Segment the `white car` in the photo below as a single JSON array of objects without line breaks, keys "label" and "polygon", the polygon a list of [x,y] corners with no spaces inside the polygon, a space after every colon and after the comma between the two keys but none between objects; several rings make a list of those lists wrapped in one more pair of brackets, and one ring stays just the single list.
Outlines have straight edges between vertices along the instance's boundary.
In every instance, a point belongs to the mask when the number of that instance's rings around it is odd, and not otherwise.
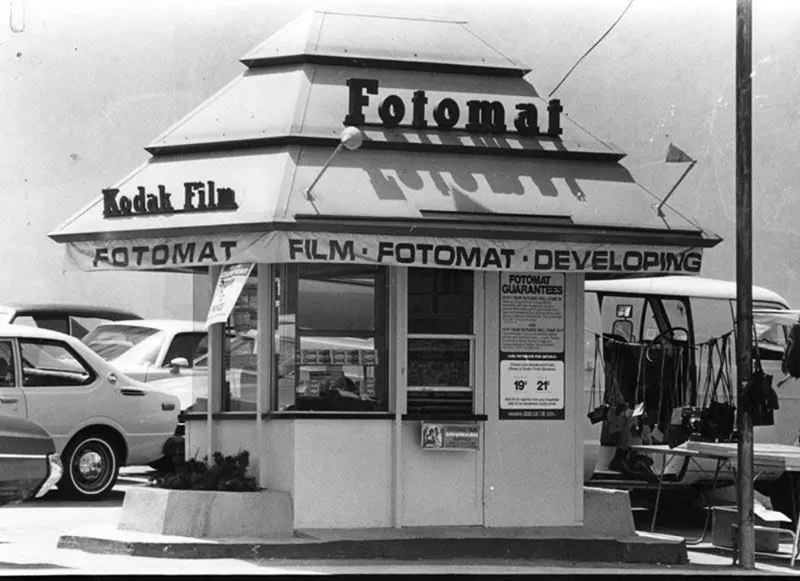
[{"label": "white car", "polygon": [[173,436],[178,424],[179,402],[177,398],[130,378],[108,363],[74,337],[53,331],[17,325],[0,325],[0,414],[29,418],[44,427],[54,440],[57,452],[61,456],[64,473],[59,483],[59,489],[72,496],[84,499],[98,498],[111,490],[116,482],[120,466],[143,465],[157,461],[165,455],[165,446]]},{"label": "white car", "polygon": [[97,326],[82,339],[83,343],[96,353],[134,379],[145,382],[150,382],[181,375],[205,374],[206,370],[203,362],[202,369],[195,370],[195,362],[207,354],[207,335],[202,323],[182,320],[131,320],[104,323]]}]

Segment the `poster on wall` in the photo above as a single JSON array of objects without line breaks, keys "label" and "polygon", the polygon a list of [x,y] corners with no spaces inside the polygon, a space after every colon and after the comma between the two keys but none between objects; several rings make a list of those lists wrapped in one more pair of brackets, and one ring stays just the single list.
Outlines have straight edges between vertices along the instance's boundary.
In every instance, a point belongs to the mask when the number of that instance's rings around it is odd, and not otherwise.
[{"label": "poster on wall", "polygon": [[205,325],[206,330],[213,324],[226,322],[236,303],[255,264],[241,264],[225,265],[218,279],[209,309]]},{"label": "poster on wall", "polygon": [[501,277],[500,308],[500,364],[499,419],[528,419],[561,420],[565,419],[565,377],[564,360],[565,338],[564,274],[541,274],[503,273]]},{"label": "poster on wall", "polygon": [[454,424],[432,423],[423,422],[421,428],[421,448],[427,450],[480,450],[480,427],[476,424]]}]

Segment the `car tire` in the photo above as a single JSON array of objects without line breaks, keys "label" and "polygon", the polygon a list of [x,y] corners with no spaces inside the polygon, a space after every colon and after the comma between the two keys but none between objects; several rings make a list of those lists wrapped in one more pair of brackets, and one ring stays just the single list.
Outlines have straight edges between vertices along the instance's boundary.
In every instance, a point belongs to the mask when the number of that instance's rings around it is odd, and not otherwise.
[{"label": "car tire", "polygon": [[67,497],[83,500],[98,499],[108,494],[113,488],[117,480],[119,472],[119,455],[113,442],[105,435],[97,433],[88,433],[78,436],[69,443],[62,454],[62,462],[64,469],[64,475],[59,483],[59,487]]}]

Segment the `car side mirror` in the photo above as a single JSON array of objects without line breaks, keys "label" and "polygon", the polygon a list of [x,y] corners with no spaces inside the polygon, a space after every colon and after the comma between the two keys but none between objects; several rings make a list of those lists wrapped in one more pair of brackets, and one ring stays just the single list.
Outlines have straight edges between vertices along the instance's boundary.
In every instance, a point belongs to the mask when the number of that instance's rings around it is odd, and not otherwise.
[{"label": "car side mirror", "polygon": [[171,360],[169,364],[172,373],[176,374],[180,373],[180,368],[188,368],[189,364],[187,359],[183,357],[178,357]]},{"label": "car side mirror", "polygon": [[116,384],[117,382],[117,378],[116,374],[112,372],[113,373],[109,373],[107,378],[108,382],[112,384]]}]

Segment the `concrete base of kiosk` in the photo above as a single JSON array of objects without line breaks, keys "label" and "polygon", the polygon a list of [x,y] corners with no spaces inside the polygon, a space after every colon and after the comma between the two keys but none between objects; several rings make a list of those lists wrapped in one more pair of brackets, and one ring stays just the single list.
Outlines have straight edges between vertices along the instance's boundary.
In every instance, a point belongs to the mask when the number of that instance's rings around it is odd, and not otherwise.
[{"label": "concrete base of kiosk", "polygon": [[[585,522],[583,527],[539,527],[495,528],[473,527],[425,527],[349,529],[301,529],[285,535],[266,538],[250,538],[232,535],[200,538],[125,530],[120,526],[91,526],[76,530],[60,538],[58,547],[82,550],[86,552],[148,557],[204,559],[227,558],[250,559],[375,559],[406,560],[456,558],[554,561],[683,564],[689,562],[685,542],[681,537],[641,533],[635,531],[627,492],[587,488],[585,492]],[[166,504],[131,503],[125,520],[137,519],[129,511],[164,511]]]}]

